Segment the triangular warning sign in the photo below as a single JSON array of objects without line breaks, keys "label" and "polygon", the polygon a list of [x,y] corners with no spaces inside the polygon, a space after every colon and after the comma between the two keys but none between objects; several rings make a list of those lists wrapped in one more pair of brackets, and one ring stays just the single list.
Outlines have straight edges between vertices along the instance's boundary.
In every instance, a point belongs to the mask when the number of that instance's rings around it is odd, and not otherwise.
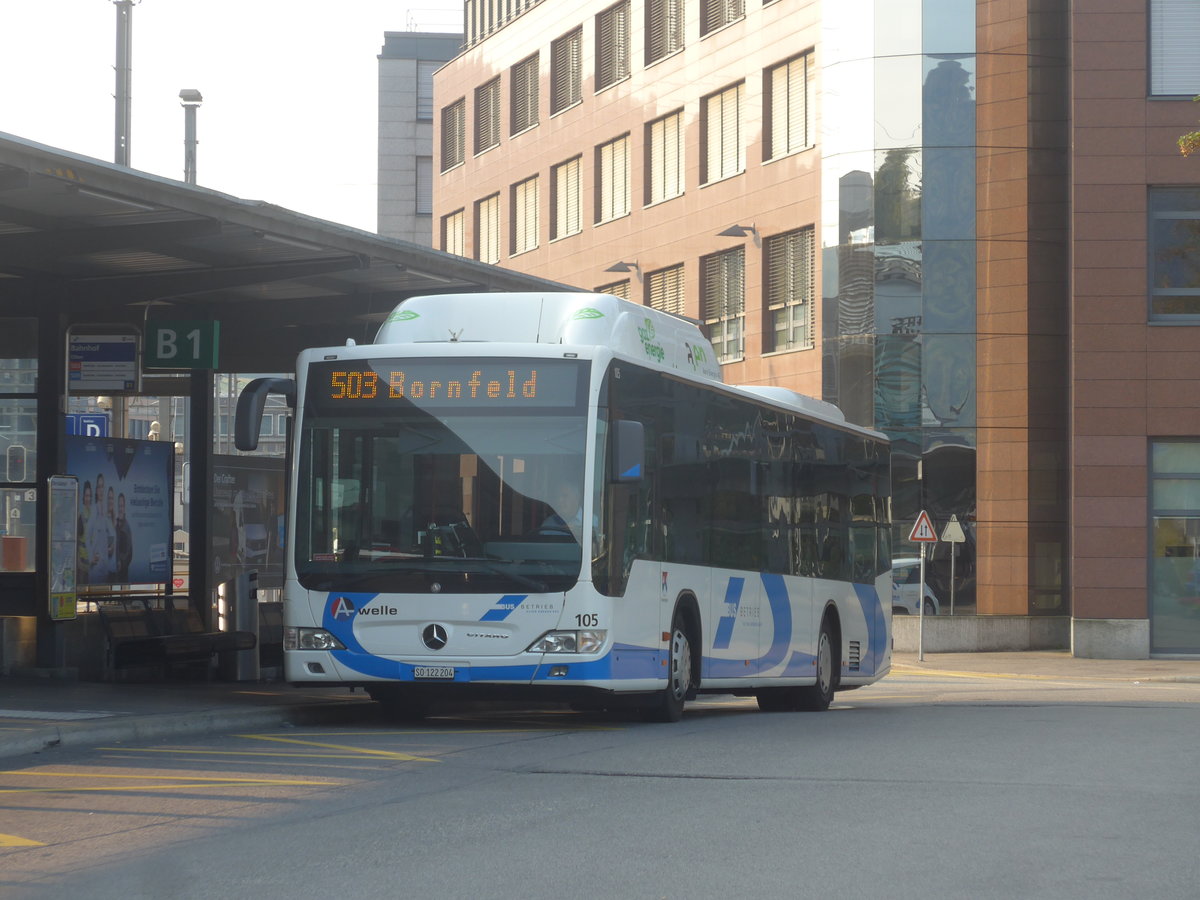
[{"label": "triangular warning sign", "polygon": [[908,540],[912,542],[937,542],[938,538],[930,518],[927,512],[922,510],[919,514],[910,534]]}]

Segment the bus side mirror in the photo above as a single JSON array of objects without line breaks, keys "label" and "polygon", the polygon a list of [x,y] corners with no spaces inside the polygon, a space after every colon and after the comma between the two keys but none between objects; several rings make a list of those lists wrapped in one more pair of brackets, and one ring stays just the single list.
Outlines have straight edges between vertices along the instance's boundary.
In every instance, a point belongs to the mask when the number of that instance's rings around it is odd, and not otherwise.
[{"label": "bus side mirror", "polygon": [[629,420],[618,420],[612,423],[612,446],[610,480],[614,483],[631,483],[640,481],[643,476],[645,453],[644,429],[642,423]]},{"label": "bus side mirror", "polygon": [[252,451],[257,449],[260,429],[267,396],[271,394],[280,394],[284,396],[290,408],[294,408],[296,397],[296,384],[293,379],[277,378],[259,378],[250,382],[238,397],[234,427],[235,446],[241,451]]}]

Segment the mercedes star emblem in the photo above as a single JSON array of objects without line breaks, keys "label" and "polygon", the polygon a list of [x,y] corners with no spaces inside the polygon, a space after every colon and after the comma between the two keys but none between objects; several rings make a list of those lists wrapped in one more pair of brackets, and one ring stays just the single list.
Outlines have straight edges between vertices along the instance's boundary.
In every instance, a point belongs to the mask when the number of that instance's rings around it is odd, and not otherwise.
[{"label": "mercedes star emblem", "polygon": [[430,624],[423,629],[422,634],[422,640],[427,647],[432,650],[440,650],[447,644],[448,636],[446,629],[441,624]]}]

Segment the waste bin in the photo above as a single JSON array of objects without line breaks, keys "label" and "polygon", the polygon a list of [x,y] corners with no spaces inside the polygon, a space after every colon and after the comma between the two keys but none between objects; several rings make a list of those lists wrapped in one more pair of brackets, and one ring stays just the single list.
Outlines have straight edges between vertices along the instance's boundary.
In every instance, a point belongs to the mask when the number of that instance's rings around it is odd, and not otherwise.
[{"label": "waste bin", "polygon": [[253,649],[223,652],[219,662],[221,678],[230,681],[257,681],[261,678],[258,643],[259,627],[257,572],[250,572],[235,577],[221,585],[223,605],[219,623],[221,630],[247,632],[256,636]]},{"label": "waste bin", "polygon": [[0,537],[0,570],[14,572],[27,571],[27,546],[28,540],[25,536],[7,536]]}]

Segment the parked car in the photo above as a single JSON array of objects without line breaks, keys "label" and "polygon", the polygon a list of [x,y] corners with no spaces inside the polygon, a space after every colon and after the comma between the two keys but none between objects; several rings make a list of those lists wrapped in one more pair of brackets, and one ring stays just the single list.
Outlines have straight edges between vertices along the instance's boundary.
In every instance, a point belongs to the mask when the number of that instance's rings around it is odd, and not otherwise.
[{"label": "parked car", "polygon": [[[921,593],[920,558],[900,558],[893,561],[892,577],[893,575],[892,601],[893,613],[918,615],[920,611],[918,604]],[[938,615],[940,608],[940,602],[927,582],[924,587],[924,615]]]}]

